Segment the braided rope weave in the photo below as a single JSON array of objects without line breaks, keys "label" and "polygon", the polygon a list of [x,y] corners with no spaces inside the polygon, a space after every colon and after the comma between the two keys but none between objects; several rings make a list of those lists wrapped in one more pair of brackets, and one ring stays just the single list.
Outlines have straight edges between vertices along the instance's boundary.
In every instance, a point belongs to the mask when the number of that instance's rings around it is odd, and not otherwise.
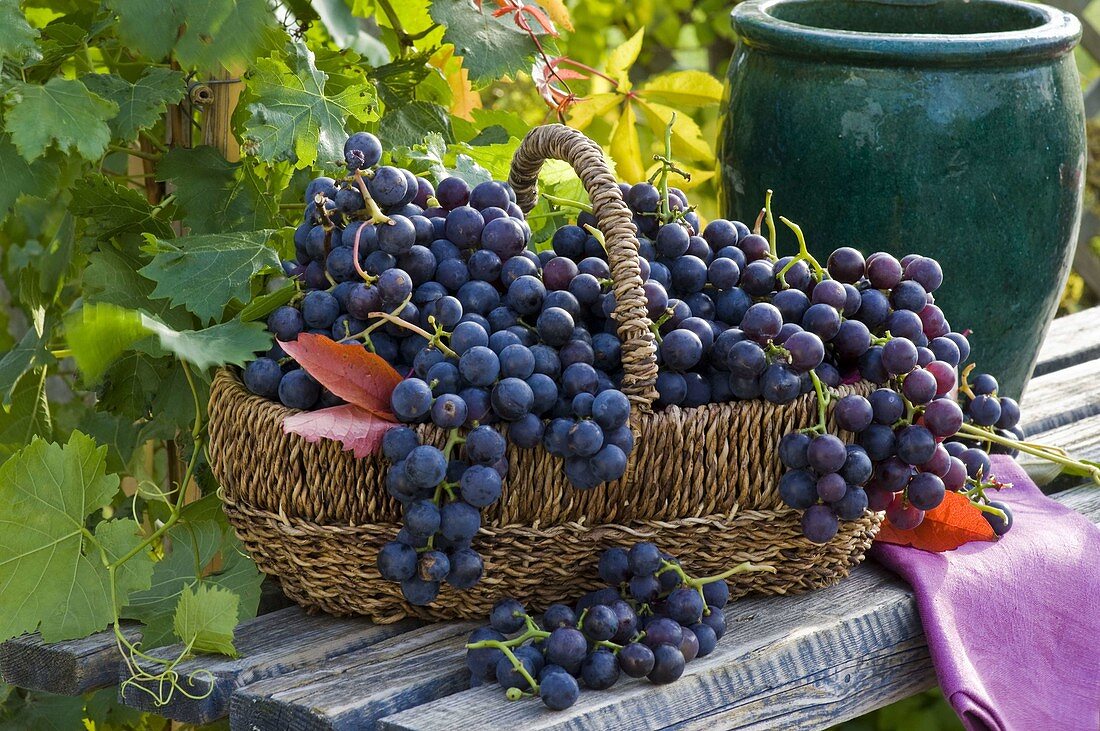
[{"label": "braided rope weave", "polygon": [[[592,198],[594,211],[607,243],[617,302],[615,314],[623,343],[624,389],[632,400],[635,444],[624,479],[586,491],[574,489],[565,478],[562,461],[541,450],[508,449],[509,473],[501,500],[483,511],[483,526],[473,545],[485,559],[486,575],[476,588],[460,592],[445,586],[432,606],[415,608],[404,601],[398,585],[382,580],[375,567],[377,551],[399,531],[400,505],[385,492],[386,464],[380,454],[357,460],[334,441],[311,443],[282,431],[282,420],[295,411],[247,392],[236,371],[221,370],[213,380],[209,410],[211,466],[222,487],[226,514],[244,545],[263,571],[279,578],[286,594],[302,605],[339,615],[364,615],[381,624],[412,616],[428,619],[483,618],[497,599],[510,595],[535,610],[598,587],[595,562],[601,549],[648,539],[683,559],[694,574],[715,573],[743,561],[772,564],[778,572],[741,574],[729,579],[733,597],[755,592],[782,594],[824,587],[844,577],[865,556],[882,518],[867,511],[860,520],[842,522],[839,534],[827,545],[815,545],[802,536],[799,512],[784,507],[775,488],[783,470],[776,453],[783,434],[816,423],[816,398],[810,393],[782,406],[754,400],[651,412],[656,374],[655,346],[643,296],[633,221],[598,147],[579,132],[558,124],[532,129],[516,152],[510,181],[525,212],[535,204],[537,171],[548,157],[572,163]],[[429,424],[417,427],[423,442],[442,446],[447,435]],[[870,392],[872,385],[865,382],[839,388],[841,394]],[[830,415],[829,431],[850,437],[838,430]]]}]

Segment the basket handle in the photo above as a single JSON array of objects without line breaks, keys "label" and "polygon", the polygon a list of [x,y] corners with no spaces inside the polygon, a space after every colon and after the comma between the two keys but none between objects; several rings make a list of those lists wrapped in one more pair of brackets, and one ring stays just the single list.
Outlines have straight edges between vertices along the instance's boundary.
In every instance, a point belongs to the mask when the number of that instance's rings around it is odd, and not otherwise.
[{"label": "basket handle", "polygon": [[657,395],[655,386],[657,374],[656,349],[642,284],[636,230],[631,214],[623,200],[622,193],[608,167],[600,147],[578,130],[559,124],[548,124],[531,129],[520,144],[512,160],[509,182],[515,191],[518,204],[525,214],[533,208],[538,198],[537,179],[544,160],[555,159],[569,163],[578,174],[590,198],[599,229],[604,234],[613,283],[616,305],[613,316],[618,323],[618,335],[622,343],[623,391],[640,411],[648,414]]}]

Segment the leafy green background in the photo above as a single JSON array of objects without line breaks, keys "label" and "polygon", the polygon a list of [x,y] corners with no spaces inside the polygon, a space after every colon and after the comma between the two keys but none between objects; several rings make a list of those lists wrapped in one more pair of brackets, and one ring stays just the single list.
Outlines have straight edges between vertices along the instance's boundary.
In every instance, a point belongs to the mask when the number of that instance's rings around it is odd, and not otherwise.
[{"label": "leafy green background", "polygon": [[[472,181],[505,177],[514,148],[531,125],[559,119],[582,129],[604,147],[621,180],[636,180],[650,173],[674,109],[673,154],[690,178],[672,181],[690,192],[705,219],[717,214],[714,149],[724,73],[734,45],[725,0],[544,0],[524,18],[532,33],[520,32],[513,16],[478,12],[471,0],[227,0],[201,3],[193,0],[0,0],[0,494],[3,520],[40,527],[40,538],[0,536],[0,639],[36,627],[49,637],[73,637],[104,629],[117,616],[141,621],[149,646],[183,640],[193,651],[233,653],[232,627],[256,612],[262,579],[225,522],[203,451],[205,404],[213,367],[240,362],[269,342],[256,320],[296,292],[280,275],[310,178],[337,172],[346,133],[366,128],[381,134],[394,162],[436,177],[453,173]],[[167,729],[165,720],[116,705],[113,688],[74,700],[0,686],[0,724],[5,728],[54,728]],[[958,722],[936,694],[924,694],[842,726],[849,729],[948,729]],[[584,198],[574,174],[562,164],[544,168],[543,189],[566,198]],[[565,217],[543,201],[530,218],[541,243]],[[115,602],[105,590],[104,565],[135,549],[138,553],[118,569]],[[17,612],[10,597],[41,580],[52,589]],[[90,600],[61,617],[52,607],[79,587]],[[1088,293],[1071,279],[1065,309],[1089,304]],[[64,555],[45,556],[46,536],[65,545]],[[30,490],[59,509],[29,509]]]}]

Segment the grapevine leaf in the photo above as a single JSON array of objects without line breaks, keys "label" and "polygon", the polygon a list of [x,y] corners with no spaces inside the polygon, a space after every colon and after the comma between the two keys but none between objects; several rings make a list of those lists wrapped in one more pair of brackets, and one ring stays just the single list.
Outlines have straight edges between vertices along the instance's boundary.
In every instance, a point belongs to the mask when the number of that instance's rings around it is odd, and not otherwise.
[{"label": "grapevine leaf", "polygon": [[314,443],[324,439],[334,440],[342,443],[344,451],[352,451],[356,458],[362,458],[374,453],[379,449],[384,433],[393,427],[393,423],[379,418],[371,412],[350,404],[346,404],[313,411],[306,411],[285,417],[283,423],[284,432],[296,434],[305,438],[307,442]]},{"label": "grapevine leaf", "polygon": [[[227,589],[240,597],[240,620],[254,617],[258,603],[263,576],[243,553],[234,533],[225,524],[217,498],[212,501],[215,512],[212,519],[198,520],[194,511],[187,515],[187,522],[181,522],[169,532],[172,550],[154,566],[150,588],[132,596],[124,614],[144,623],[143,642],[150,646],[166,644],[172,640],[174,614],[183,590],[200,582]],[[196,576],[196,565],[204,570],[204,576]],[[220,562],[214,562],[220,552]]]},{"label": "grapevine leaf", "polygon": [[412,146],[421,143],[429,133],[437,133],[449,142],[454,141],[447,110],[437,104],[416,100],[408,103],[394,110],[390,110],[382,118],[379,129],[380,136],[392,145]]},{"label": "grapevine leaf", "polygon": [[83,275],[85,301],[102,302],[129,309],[142,309],[175,329],[187,329],[193,322],[192,316],[182,308],[172,307],[168,301],[150,299],[156,284],[138,273],[138,269],[145,263],[134,251],[122,250],[103,247],[88,256],[88,262]]},{"label": "grapevine leaf", "polygon": [[137,446],[139,434],[139,426],[131,419],[119,414],[104,411],[84,410],[78,425],[80,430],[94,439],[96,443],[107,447],[107,469],[113,472],[123,472]]},{"label": "grapevine leaf", "polygon": [[56,20],[42,28],[38,46],[38,53],[31,64],[24,67],[25,81],[37,81],[43,83],[58,72],[60,67],[88,43],[89,29],[77,25]]},{"label": "grapevine leaf", "polygon": [[241,311],[238,316],[241,321],[248,322],[259,320],[264,318],[276,309],[290,302],[298,291],[297,287],[292,283],[288,283],[277,290],[257,297],[250,301]]},{"label": "grapevine leaf", "polygon": [[17,83],[10,98],[13,104],[6,114],[6,128],[20,154],[28,161],[33,161],[44,155],[51,143],[56,143],[63,152],[74,150],[88,161],[94,162],[102,156],[111,138],[110,128],[107,123],[118,111],[117,105],[93,93],[79,80],[53,77],[44,85]]},{"label": "grapevine leaf", "polygon": [[281,270],[279,255],[269,244],[275,232],[271,230],[245,232],[193,235],[165,241],[147,233],[147,252],[154,255],[152,261],[140,270],[141,274],[158,283],[150,297],[169,299],[172,305],[182,305],[206,323],[219,318],[232,298],[245,303],[251,298],[251,279],[266,268]]},{"label": "grapevine leaf", "polygon": [[[85,542],[85,521],[92,512],[109,503],[118,490],[119,477],[105,473],[106,449],[76,430],[64,446],[36,439],[0,467],[0,501],[6,508],[0,515],[0,637],[5,639],[38,629],[47,642],[84,636],[104,628],[113,618],[107,572],[91,541]],[[101,527],[94,541],[113,554],[138,544],[136,535],[127,541],[118,527]],[[127,590],[140,583],[140,567],[122,581]]]},{"label": "grapevine leaf", "polygon": [[11,406],[8,411],[0,411],[0,461],[28,443],[35,437],[49,438],[52,434],[52,422],[49,403],[46,397],[45,388],[46,369],[40,368],[22,379],[12,394]]},{"label": "grapevine leaf", "polygon": [[376,100],[372,86],[366,83],[353,85],[332,94],[326,88],[327,75],[317,69],[313,53],[300,41],[293,44],[293,68],[277,58],[258,59],[248,84],[250,117],[245,124],[245,132],[251,146],[262,160],[291,160],[300,168],[309,167],[319,160],[325,162],[343,159],[343,144],[346,138],[345,123],[351,119],[363,124],[377,118]]},{"label": "grapevine leaf", "polygon": [[606,65],[606,74],[617,81],[617,92],[626,93],[630,91],[629,71],[637,59],[640,53],[644,36],[644,28],[640,28],[632,37],[609,53]]},{"label": "grapevine leaf", "polygon": [[173,148],[164,155],[157,169],[158,180],[171,180],[175,187],[175,196],[186,213],[184,220],[192,234],[238,232],[269,228],[277,224],[278,204],[277,198],[268,194],[264,181],[259,178],[253,165],[230,162],[213,147],[204,146],[196,148]]},{"label": "grapevine leaf", "polygon": [[393,417],[390,407],[390,398],[393,390],[402,378],[382,357],[368,351],[360,345],[348,343],[338,343],[324,336],[308,333],[301,333],[296,341],[280,343],[284,350],[323,386],[349,403],[371,412],[380,418],[392,421]]},{"label": "grapevine leaf", "polygon": [[15,705],[14,709],[4,715],[5,728],[15,731],[67,731],[84,728],[84,713],[85,701],[83,696],[72,697],[39,692],[26,694],[22,703]]},{"label": "grapevine leaf", "polygon": [[48,350],[47,343],[52,333],[52,320],[46,319],[42,310],[35,313],[34,321],[17,345],[0,359],[0,403],[5,411],[11,406],[13,394],[20,380],[26,373],[39,366],[45,365],[53,362],[53,358]]},{"label": "grapevine leaf", "polygon": [[94,381],[127,350],[151,334],[156,336],[161,348],[202,370],[212,366],[226,364],[241,364],[251,359],[256,351],[266,350],[270,345],[270,336],[259,323],[244,323],[234,320],[200,330],[176,331],[150,315],[104,303],[85,305],[82,310],[67,317],[65,323],[66,337],[77,363],[89,381]]},{"label": "grapevine leaf", "polygon": [[[135,520],[127,518],[103,521],[96,525],[95,537],[110,562],[118,562],[133,549],[141,543],[141,527]],[[116,590],[119,596],[128,598],[132,594],[149,588],[154,567],[154,563],[148,551],[140,551],[135,555],[119,565],[116,571]]]},{"label": "grapevine leaf", "polygon": [[399,59],[372,70],[371,77],[376,82],[380,98],[386,106],[388,113],[415,98],[416,89],[431,72],[427,54],[416,54],[407,58]]},{"label": "grapevine leaf", "polygon": [[462,64],[462,59],[453,56],[454,49],[450,46],[446,46],[433,54],[431,62],[444,76],[451,93],[451,100],[449,106],[449,112],[457,118],[473,123],[473,111],[482,107],[481,95],[473,87],[469,78],[469,72]]},{"label": "grapevine leaf", "polygon": [[173,52],[182,66],[209,70],[219,66],[232,67],[244,65],[261,47],[273,16],[265,0],[235,0],[228,2],[217,0],[164,0],[152,5],[145,0],[107,0],[106,5],[118,15],[118,33],[125,46],[132,48],[153,59],[161,59]]},{"label": "grapevine leaf", "polygon": [[182,590],[173,621],[174,630],[183,643],[195,651],[218,653],[236,657],[237,652],[233,644],[233,632],[238,621],[239,597],[227,589],[203,584],[196,588],[187,587]]},{"label": "grapevine leaf", "polygon": [[74,188],[70,211],[76,216],[84,219],[87,233],[102,240],[106,240],[128,233],[140,233],[147,232],[164,237],[172,237],[173,230],[167,221],[157,217],[157,213],[147,201],[144,195],[136,189],[116,184],[104,176],[93,173],[81,180]]},{"label": "grapevine leaf", "polygon": [[723,87],[720,81],[706,72],[695,70],[685,70],[658,76],[645,83],[639,91],[647,99],[663,104],[679,108],[708,106],[719,103],[722,99]]},{"label": "grapevine leaf", "polygon": [[0,59],[12,59],[21,62],[37,53],[35,41],[39,34],[27,21],[20,9],[18,0],[0,0]]},{"label": "grapevine leaf", "polygon": [[389,62],[390,54],[384,43],[372,35],[364,14],[354,13],[344,0],[312,0],[311,6],[339,48],[351,49],[362,55],[371,66],[379,66]]},{"label": "grapevine leaf", "polygon": [[148,353],[132,351],[122,355],[106,371],[100,381],[98,392],[99,400],[97,404],[99,408],[136,420],[146,418],[150,415],[152,402],[160,392],[169,374],[167,359],[151,357]]},{"label": "grapevine leaf", "polygon": [[44,197],[52,195],[58,180],[58,165],[51,154],[29,163],[21,156],[8,135],[3,133],[0,137],[0,224],[6,219],[18,198],[23,195]]},{"label": "grapevine leaf", "polygon": [[641,160],[640,144],[636,126],[637,122],[633,104],[628,101],[624,106],[622,114],[616,121],[612,129],[610,139],[610,151],[621,177],[626,180],[636,182],[643,179],[644,169]]},{"label": "grapevine leaf", "polygon": [[[451,0],[447,2],[433,2],[430,10],[432,19],[446,28],[443,41],[453,44],[457,54],[463,57],[465,66],[473,79],[483,81],[496,80],[503,76],[527,69],[536,48],[528,35],[517,26],[511,16],[494,17],[488,4],[479,7],[468,0]],[[541,30],[537,24],[532,23],[532,28],[537,32]]]},{"label": "grapevine leaf", "polygon": [[594,95],[575,104],[570,111],[569,124],[579,130],[583,130],[595,120],[609,112],[625,98],[621,95],[616,93],[602,93]]},{"label": "grapevine leaf", "polygon": [[687,114],[663,105],[639,99],[638,103],[652,128],[664,130],[672,122],[672,147],[674,156],[695,160],[709,161],[714,159],[714,153],[695,121]]},{"label": "grapevine leaf", "polygon": [[563,0],[539,0],[538,4],[543,7],[554,24],[572,32],[574,28],[569,11]]},{"label": "grapevine leaf", "polygon": [[940,506],[926,513],[920,525],[911,530],[901,530],[884,521],[875,539],[882,542],[909,546],[931,552],[946,552],[973,541],[996,541],[996,535],[989,523],[967,498],[959,493],[948,491]]},{"label": "grapevine leaf", "polygon": [[164,112],[167,105],[179,102],[185,92],[185,78],[181,72],[161,67],[149,67],[136,83],[132,84],[119,76],[111,74],[98,74],[86,75],[81,79],[92,92],[115,103],[119,108],[119,112],[109,123],[115,139],[126,141],[134,140],[140,130],[153,126]]}]

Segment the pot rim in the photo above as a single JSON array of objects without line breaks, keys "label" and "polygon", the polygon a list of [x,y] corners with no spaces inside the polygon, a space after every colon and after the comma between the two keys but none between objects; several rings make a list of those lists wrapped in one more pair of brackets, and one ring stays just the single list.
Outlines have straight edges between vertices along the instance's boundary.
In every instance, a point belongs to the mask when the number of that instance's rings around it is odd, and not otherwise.
[{"label": "pot rim", "polygon": [[[963,34],[915,34],[851,31],[811,26],[781,19],[774,14],[776,8],[793,5],[826,4],[831,0],[747,0],[731,10],[731,23],[742,44],[784,55],[807,56],[826,60],[845,59],[915,66],[964,66],[1017,64],[1036,60],[1057,58],[1070,52],[1079,42],[1082,33],[1081,22],[1072,14],[1049,6],[1017,0],[969,0],[970,5],[1010,7],[1032,15],[1036,21],[1035,27],[1019,30]],[[913,6],[911,2],[883,0],[855,0],[871,4]]]}]

